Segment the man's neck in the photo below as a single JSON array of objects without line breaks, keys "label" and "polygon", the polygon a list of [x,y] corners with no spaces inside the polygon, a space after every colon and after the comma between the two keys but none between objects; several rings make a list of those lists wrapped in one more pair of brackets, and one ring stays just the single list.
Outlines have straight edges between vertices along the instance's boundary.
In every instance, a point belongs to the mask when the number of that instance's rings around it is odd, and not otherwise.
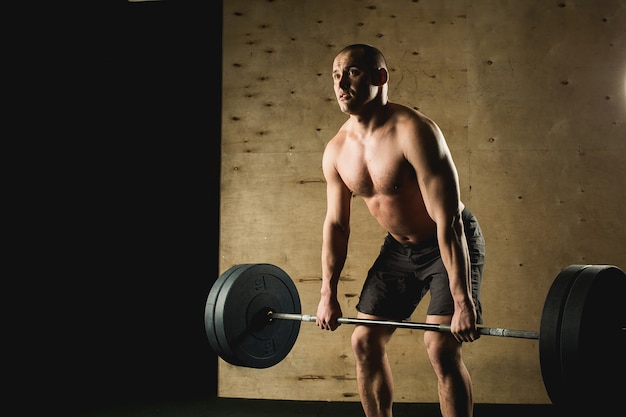
[{"label": "man's neck", "polygon": [[361,112],[357,113],[351,115],[355,128],[365,134],[373,132],[385,124],[389,119],[391,112],[390,104],[386,101],[383,103],[379,101],[373,101],[363,108]]}]

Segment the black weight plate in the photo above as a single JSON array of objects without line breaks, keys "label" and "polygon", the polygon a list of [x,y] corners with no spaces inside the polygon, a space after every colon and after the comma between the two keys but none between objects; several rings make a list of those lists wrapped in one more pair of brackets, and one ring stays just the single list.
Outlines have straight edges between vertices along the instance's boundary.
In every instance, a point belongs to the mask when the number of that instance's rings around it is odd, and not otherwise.
[{"label": "black weight plate", "polygon": [[214,311],[215,333],[220,346],[224,353],[223,359],[234,365],[255,368],[265,368],[275,365],[287,356],[296,341],[300,327],[300,321],[292,320],[280,320],[268,321],[267,311],[301,314],[301,306],[296,287],[290,277],[279,267],[269,264],[245,264],[228,276],[217,296]]},{"label": "black weight plate", "polygon": [[626,323],[626,305],[623,300],[626,295],[626,274],[617,267],[610,265],[595,265],[585,268],[573,284],[564,309],[561,330],[561,364],[564,380],[564,392],[568,396],[559,404],[571,410],[588,409],[609,404],[618,405],[626,391],[624,366],[626,350],[623,327]]},{"label": "black weight plate", "polygon": [[561,364],[561,327],[563,310],[570,290],[575,281],[587,265],[572,265],[565,268],[557,275],[548,292],[545,300],[541,318],[539,337],[539,347],[541,371],[544,384],[549,397],[554,404],[561,402],[566,395]]},{"label": "black weight plate", "polygon": [[232,358],[225,359],[228,354],[227,350],[223,349],[219,342],[216,332],[216,319],[215,308],[219,293],[229,277],[231,275],[246,265],[235,265],[221,274],[212,286],[207,298],[207,302],[205,308],[205,329],[210,346],[217,355],[231,363],[236,359]]}]

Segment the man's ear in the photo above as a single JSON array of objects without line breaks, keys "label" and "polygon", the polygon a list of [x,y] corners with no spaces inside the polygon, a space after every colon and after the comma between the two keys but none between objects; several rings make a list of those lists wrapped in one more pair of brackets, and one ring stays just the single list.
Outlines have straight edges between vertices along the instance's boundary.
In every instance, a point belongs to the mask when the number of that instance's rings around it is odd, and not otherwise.
[{"label": "man's ear", "polygon": [[376,86],[381,86],[385,84],[388,80],[388,73],[386,69],[384,68],[379,68],[373,72],[373,77],[372,84]]}]

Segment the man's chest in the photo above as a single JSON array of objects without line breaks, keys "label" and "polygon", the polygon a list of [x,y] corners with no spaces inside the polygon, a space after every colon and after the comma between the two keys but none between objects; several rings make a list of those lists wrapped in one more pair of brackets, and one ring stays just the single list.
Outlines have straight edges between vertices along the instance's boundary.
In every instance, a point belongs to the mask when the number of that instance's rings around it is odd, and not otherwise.
[{"label": "man's chest", "polygon": [[347,187],[355,194],[365,197],[369,197],[379,194],[396,194],[407,181],[415,181],[415,173],[412,167],[399,151],[382,147],[361,148],[347,149],[340,156],[337,164],[339,173]]}]

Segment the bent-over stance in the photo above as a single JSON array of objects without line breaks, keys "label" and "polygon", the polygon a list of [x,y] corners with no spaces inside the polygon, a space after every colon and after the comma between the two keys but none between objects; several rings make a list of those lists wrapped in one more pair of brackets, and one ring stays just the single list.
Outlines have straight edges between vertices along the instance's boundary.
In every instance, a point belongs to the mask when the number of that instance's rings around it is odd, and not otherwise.
[{"label": "bent-over stance", "polygon": [[[460,200],[458,175],[443,134],[435,123],[423,114],[408,107],[388,101],[388,69],[382,53],[371,45],[355,44],[344,48],[334,59],[332,73],[335,93],[340,109],[350,116],[327,145],[321,166],[327,183],[327,210],[323,228],[321,296],[317,311],[317,327],[335,331],[342,313],[337,294],[339,278],[347,256],[352,198],[357,195],[363,198],[371,214],[388,233],[365,281],[357,307],[357,318],[403,320],[409,318],[426,292],[430,290],[431,298],[426,323],[450,324],[451,332],[424,331],[424,340],[429,358],[437,377],[441,412],[444,417],[471,416],[473,412],[472,382],[461,355],[461,344],[480,338],[476,325],[482,323],[479,295],[484,257],[484,240],[476,219]],[[357,382],[362,405],[367,417],[388,417],[392,416],[393,380],[385,348],[396,328],[391,327],[357,325],[352,336],[352,346],[355,357]]]}]

